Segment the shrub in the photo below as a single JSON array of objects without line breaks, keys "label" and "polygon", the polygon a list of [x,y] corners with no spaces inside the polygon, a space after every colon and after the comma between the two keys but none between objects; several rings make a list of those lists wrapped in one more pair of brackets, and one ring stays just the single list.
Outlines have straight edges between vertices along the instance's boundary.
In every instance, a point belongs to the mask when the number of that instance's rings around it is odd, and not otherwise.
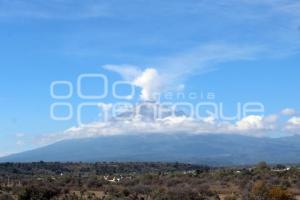
[{"label": "shrub", "polygon": [[294,199],[290,193],[286,190],[283,189],[283,188],[275,186],[276,187],[272,187],[269,191],[269,199],[272,200],[292,200]]}]

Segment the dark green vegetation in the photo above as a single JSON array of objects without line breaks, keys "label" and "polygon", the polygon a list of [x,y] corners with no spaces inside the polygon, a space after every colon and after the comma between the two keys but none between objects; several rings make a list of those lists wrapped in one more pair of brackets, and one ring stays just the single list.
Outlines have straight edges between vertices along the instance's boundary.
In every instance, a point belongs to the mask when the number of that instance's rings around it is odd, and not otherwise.
[{"label": "dark green vegetation", "polygon": [[186,199],[197,200],[233,200],[237,199],[246,200],[286,200],[299,199],[300,190],[300,169],[296,166],[288,167],[280,165],[274,166],[269,166],[264,162],[252,167],[210,168],[211,167],[186,164],[172,163],[52,163],[39,162],[35,163],[0,163],[0,200],[18,199],[23,200],[72,199],[118,199],[171,200],[175,199],[182,200]]}]

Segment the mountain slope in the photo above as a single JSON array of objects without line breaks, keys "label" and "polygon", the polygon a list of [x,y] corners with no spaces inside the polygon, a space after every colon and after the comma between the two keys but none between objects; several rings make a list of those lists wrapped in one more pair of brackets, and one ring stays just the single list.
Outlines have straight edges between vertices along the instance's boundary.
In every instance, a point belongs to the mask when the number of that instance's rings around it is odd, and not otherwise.
[{"label": "mountain slope", "polygon": [[272,163],[300,163],[300,137],[297,136],[273,139],[271,138],[259,138],[235,135],[196,135],[180,134],[176,135],[154,134],[152,135],[136,135],[110,136],[94,138],[70,140],[62,141],[48,146],[33,150],[0,158],[0,162],[14,162],[49,161],[83,161],[87,162],[102,161],[153,161],[184,162],[200,164],[217,165],[234,165],[253,164],[263,160]]}]

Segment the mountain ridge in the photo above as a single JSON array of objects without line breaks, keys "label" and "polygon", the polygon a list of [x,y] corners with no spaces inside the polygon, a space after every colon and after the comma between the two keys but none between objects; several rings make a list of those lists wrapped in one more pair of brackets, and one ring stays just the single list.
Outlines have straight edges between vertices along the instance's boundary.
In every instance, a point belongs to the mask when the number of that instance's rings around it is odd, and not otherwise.
[{"label": "mountain ridge", "polygon": [[279,138],[270,138],[264,137],[260,138],[247,136],[228,134],[207,134],[203,135],[183,134],[137,134],[133,135],[102,136],[93,138],[88,138],[65,140],[40,148],[0,158],[0,162],[29,162],[40,161],[79,162],[92,162],[105,161],[128,162],[134,161],[141,162],[180,162],[198,164],[203,164],[216,166],[223,165],[241,165],[254,164],[261,161],[265,161],[271,163],[300,163],[300,136],[294,136]]}]

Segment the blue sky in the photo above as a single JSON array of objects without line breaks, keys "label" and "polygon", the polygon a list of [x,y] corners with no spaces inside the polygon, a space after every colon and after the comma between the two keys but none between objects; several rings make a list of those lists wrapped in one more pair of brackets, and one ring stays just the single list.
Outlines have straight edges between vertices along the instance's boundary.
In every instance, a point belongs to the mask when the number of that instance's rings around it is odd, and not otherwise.
[{"label": "blue sky", "polygon": [[[38,146],[36,141],[40,136],[60,132],[76,125],[76,119],[60,122],[52,120],[49,116],[49,107],[54,101],[49,94],[49,88],[52,81],[67,80],[75,84],[78,76],[85,73],[105,73],[111,81],[123,79],[122,74],[104,68],[105,64],[115,65],[121,68],[128,64],[141,71],[151,68],[155,69],[161,78],[170,86],[184,85],[185,92],[215,92],[217,102],[225,102],[227,113],[232,114],[235,102],[259,101],[265,105],[265,115],[279,114],[285,108],[300,110],[300,95],[299,91],[300,59],[300,1],[278,0],[273,1],[269,0],[254,1],[242,0],[223,0],[215,2],[203,0],[171,1],[145,1],[141,0],[119,1],[80,1],[58,0],[43,1],[33,0],[24,1],[10,0],[0,0],[0,78],[1,82],[0,89],[0,155],[29,149]],[[70,101],[74,106],[82,101],[74,96]],[[98,89],[98,84],[90,84],[89,88],[92,92]],[[114,98],[108,97],[104,103],[114,102]],[[283,130],[273,130],[274,135]],[[298,123],[296,113],[294,117]]]}]

